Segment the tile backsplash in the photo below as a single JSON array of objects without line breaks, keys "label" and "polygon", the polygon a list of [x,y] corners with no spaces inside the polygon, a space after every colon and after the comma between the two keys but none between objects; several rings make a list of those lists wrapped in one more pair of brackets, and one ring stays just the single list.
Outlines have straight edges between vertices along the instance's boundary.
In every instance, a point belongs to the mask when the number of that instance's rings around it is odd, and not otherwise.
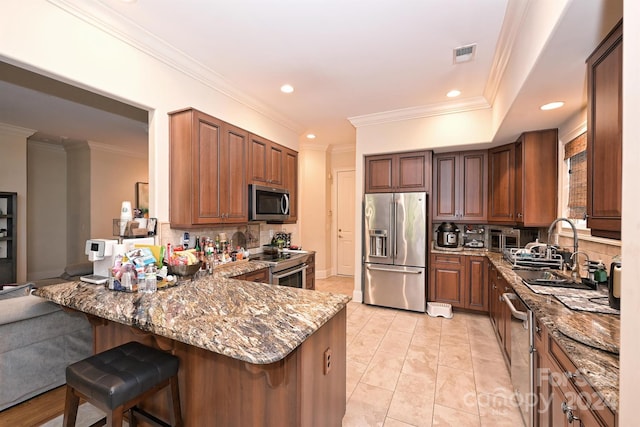
[{"label": "tile backsplash", "polygon": [[169,242],[173,244],[182,244],[183,234],[187,231],[190,235],[190,247],[195,246],[195,239],[196,235],[202,237],[209,237],[215,240],[215,236],[221,233],[225,233],[227,237],[232,239],[236,235],[236,240],[232,243],[235,247],[238,243],[238,239],[244,238],[247,243],[247,248],[251,254],[262,251],[262,245],[270,244],[273,233],[278,232],[285,232],[292,233],[292,242],[299,242],[298,231],[298,224],[268,224],[265,222],[255,222],[248,225],[225,225],[214,227],[191,229],[175,229],[170,227],[170,223],[166,222],[162,222],[158,224],[158,233],[156,242],[161,245],[165,245]]}]

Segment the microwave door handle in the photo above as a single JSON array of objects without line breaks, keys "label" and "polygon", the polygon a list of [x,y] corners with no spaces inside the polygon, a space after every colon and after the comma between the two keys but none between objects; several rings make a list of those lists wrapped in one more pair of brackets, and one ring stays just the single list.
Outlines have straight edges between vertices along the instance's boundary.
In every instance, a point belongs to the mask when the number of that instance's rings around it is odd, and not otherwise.
[{"label": "microwave door handle", "polygon": [[287,194],[283,194],[283,198],[281,200],[281,206],[282,214],[288,214],[289,212],[289,195]]}]

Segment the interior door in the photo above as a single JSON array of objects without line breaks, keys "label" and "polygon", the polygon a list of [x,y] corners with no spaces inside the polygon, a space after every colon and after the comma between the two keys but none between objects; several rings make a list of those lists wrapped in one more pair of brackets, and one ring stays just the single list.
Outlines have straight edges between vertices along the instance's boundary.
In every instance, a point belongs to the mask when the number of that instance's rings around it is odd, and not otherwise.
[{"label": "interior door", "polygon": [[355,252],[354,236],[355,220],[355,171],[350,171],[341,171],[336,173],[337,181],[336,189],[337,193],[337,205],[336,207],[337,215],[337,275],[354,276]]}]

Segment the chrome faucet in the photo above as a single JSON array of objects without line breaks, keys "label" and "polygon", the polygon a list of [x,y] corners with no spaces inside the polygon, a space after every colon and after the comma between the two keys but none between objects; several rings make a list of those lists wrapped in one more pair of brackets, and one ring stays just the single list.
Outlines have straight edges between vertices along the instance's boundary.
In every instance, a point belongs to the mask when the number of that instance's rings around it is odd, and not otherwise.
[{"label": "chrome faucet", "polygon": [[[549,227],[548,231],[547,242],[551,246],[551,235],[557,223],[561,221],[565,221],[571,226],[573,233],[574,248],[573,253],[578,253],[578,235],[577,230],[575,226],[572,221],[567,218],[562,217],[554,220]],[[574,260],[574,267],[576,263]]]},{"label": "chrome faucet", "polygon": [[579,262],[578,257],[579,254],[583,254],[586,258],[586,264],[588,265],[590,260],[589,256],[586,252],[582,251],[577,251],[571,254],[571,260],[573,260],[573,265],[571,270],[571,274],[572,280],[577,281],[581,280],[580,266]]}]

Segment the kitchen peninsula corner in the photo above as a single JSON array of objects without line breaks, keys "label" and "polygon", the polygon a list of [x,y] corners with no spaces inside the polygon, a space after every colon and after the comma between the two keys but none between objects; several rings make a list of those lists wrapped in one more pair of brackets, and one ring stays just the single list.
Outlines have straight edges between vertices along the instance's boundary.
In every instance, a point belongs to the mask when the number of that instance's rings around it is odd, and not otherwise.
[{"label": "kitchen peninsula corner", "polygon": [[[242,270],[225,271],[151,294],[121,293],[81,282],[70,282],[38,289],[37,294],[70,309],[85,313],[94,326],[94,351],[99,352],[132,340],[170,352],[180,358],[179,385],[185,425],[266,426],[313,426],[340,425],[346,409],[346,307],[349,297],[345,296],[236,280],[228,278],[266,267],[256,262],[244,264]],[[145,404],[144,409],[168,420],[168,394],[161,393]]]}]

